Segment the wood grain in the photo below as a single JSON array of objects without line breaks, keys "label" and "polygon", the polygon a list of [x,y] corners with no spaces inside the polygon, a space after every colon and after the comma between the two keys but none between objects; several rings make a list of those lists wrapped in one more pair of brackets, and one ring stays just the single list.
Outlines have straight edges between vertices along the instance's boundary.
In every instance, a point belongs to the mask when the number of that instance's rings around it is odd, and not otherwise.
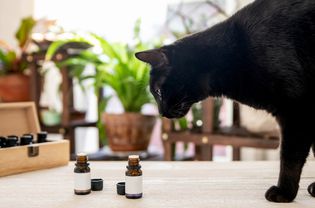
[{"label": "wood grain", "polygon": [[309,184],[315,180],[315,162],[308,162],[304,170],[301,181],[298,195],[295,201],[289,204],[277,204],[266,201],[264,197],[265,190],[270,186],[276,183],[279,163],[275,162],[235,162],[225,163],[203,162],[142,162],[142,167],[144,175],[144,198],[136,200],[129,200],[122,196],[116,194],[115,184],[119,181],[123,181],[126,162],[92,162],[91,165],[92,178],[104,178],[104,190],[99,192],[93,192],[89,195],[83,196],[73,195],[73,170],[75,164],[71,163],[67,166],[0,178],[0,192],[1,200],[0,207],[19,208],[19,207],[28,208],[96,208],[100,207],[113,208],[154,208],[158,207],[167,208],[269,208],[314,208],[315,204],[315,198],[310,197],[306,189]]},{"label": "wood grain", "polygon": [[214,98],[210,97],[208,98],[202,102],[202,118],[203,124],[202,128],[204,133],[212,133],[213,131],[213,120],[214,102]]},{"label": "wood grain", "polygon": [[5,176],[34,170],[45,169],[68,164],[70,156],[69,151],[69,141],[65,140],[36,144],[31,145],[34,146],[38,146],[39,150],[38,156],[32,157],[28,157],[28,146],[20,146],[8,148],[4,148],[0,149],[0,176]]},{"label": "wood grain", "polygon": [[0,118],[1,122],[0,129],[0,136],[2,136],[15,135],[20,136],[26,133],[36,133],[40,132],[40,128],[38,119],[36,111],[35,104],[32,102],[23,102],[19,103],[6,103],[0,104]]},{"label": "wood grain", "polygon": [[[274,149],[278,148],[279,144],[279,140],[271,140],[251,137],[247,137],[231,136],[228,137],[223,135],[217,134],[202,133],[178,132],[170,132],[169,135],[168,142],[178,142],[180,137],[180,141],[185,143],[192,142],[195,144],[199,145],[203,144],[204,145],[216,145],[214,144],[221,145],[231,145],[234,147],[250,147],[266,149]],[[205,143],[203,139],[205,136],[207,139]]]},{"label": "wood grain", "polygon": [[[69,152],[69,141],[64,140],[58,141],[36,144],[32,144],[31,146],[38,146],[39,150],[38,156],[34,157],[28,157],[28,146],[21,146],[6,148],[0,148],[0,176],[4,176],[29,171],[49,168],[63,165],[67,165],[70,157]],[[8,103],[0,104],[0,119],[1,123],[0,128],[0,136],[16,135],[21,136],[26,133],[30,133],[35,134],[41,131],[36,111],[35,104],[32,102],[23,102],[19,103]],[[1,208],[1,201],[0,206]]]}]

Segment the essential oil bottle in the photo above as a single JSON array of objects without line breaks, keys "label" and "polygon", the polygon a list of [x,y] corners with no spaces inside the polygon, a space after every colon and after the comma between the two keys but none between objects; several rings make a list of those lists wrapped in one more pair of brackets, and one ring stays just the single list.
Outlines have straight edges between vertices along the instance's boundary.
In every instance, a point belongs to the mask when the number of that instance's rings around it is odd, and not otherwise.
[{"label": "essential oil bottle", "polygon": [[79,153],[76,158],[76,162],[74,170],[74,193],[78,195],[85,195],[90,193],[91,191],[91,177],[89,165],[88,161],[88,157],[86,154],[82,153]]},{"label": "essential oil bottle", "polygon": [[37,133],[37,143],[42,143],[47,142],[47,132],[41,132]]},{"label": "essential oil bottle", "polygon": [[140,159],[138,155],[130,155],[128,158],[128,164],[127,169],[125,173],[126,178],[125,179],[126,184],[125,185],[125,194],[126,198],[133,199],[137,199],[142,197],[143,193],[143,187],[142,182],[143,184],[142,172],[140,164],[139,165]]}]

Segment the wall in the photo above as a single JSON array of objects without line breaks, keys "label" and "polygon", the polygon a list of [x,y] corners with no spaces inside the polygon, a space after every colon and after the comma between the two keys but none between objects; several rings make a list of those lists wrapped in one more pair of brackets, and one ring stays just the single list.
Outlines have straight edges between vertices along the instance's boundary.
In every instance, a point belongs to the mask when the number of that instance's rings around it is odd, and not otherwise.
[{"label": "wall", "polygon": [[16,41],[15,40],[15,33],[19,25],[21,18],[32,15],[34,11],[34,0],[0,0],[0,39],[5,41],[12,46],[16,47],[17,45]]}]

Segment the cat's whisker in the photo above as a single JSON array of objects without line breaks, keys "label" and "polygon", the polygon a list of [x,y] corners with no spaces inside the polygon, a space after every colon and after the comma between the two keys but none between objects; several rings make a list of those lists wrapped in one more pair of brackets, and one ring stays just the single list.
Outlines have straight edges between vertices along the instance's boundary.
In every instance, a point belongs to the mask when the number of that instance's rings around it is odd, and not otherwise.
[{"label": "cat's whisker", "polygon": [[190,100],[183,102],[182,102],[185,98],[180,100],[182,101],[180,102],[179,102],[174,105],[174,108],[179,108],[177,109],[184,110],[186,108],[190,108],[191,105],[195,102],[194,100]]},{"label": "cat's whisker", "polygon": [[180,106],[184,100],[188,97],[186,93],[174,106],[175,108],[180,107]]}]

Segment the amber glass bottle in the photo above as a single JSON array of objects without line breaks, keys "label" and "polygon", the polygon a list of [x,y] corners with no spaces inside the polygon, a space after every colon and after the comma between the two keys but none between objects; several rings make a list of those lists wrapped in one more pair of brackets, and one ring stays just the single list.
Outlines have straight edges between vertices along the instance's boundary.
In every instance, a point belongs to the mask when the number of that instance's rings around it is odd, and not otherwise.
[{"label": "amber glass bottle", "polygon": [[88,158],[86,154],[85,154],[82,153],[77,155],[76,162],[74,170],[74,193],[78,195],[85,195],[90,193],[91,191],[91,177],[89,165],[88,160]]},{"label": "amber glass bottle", "polygon": [[141,198],[143,194],[142,185],[142,180],[143,182],[142,176],[142,172],[140,164],[139,165],[140,159],[138,155],[130,155],[128,158],[128,164],[127,169],[125,173],[126,177],[125,193],[127,198],[134,199]]}]

